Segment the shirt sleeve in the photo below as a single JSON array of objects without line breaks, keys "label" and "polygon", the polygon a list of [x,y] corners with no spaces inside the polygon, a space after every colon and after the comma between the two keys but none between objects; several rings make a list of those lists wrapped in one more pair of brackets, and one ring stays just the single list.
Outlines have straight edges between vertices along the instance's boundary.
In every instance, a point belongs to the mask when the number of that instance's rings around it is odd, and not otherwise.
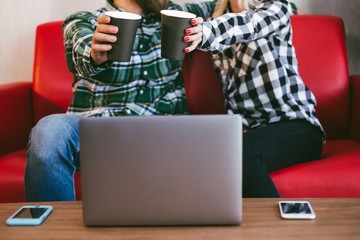
[{"label": "shirt sleeve", "polygon": [[278,1],[268,1],[258,5],[254,11],[251,11],[239,13],[227,13],[213,20],[203,24],[203,40],[200,49],[213,52],[214,53],[220,52],[234,44],[246,43],[274,34],[279,34],[283,28],[286,28],[290,24],[291,8],[287,1],[283,0]]},{"label": "shirt sleeve", "polygon": [[65,46],[65,53],[66,57],[67,65],[70,71],[75,74],[86,76],[91,76],[96,74],[106,68],[103,66],[99,67],[95,66],[91,63],[91,58],[90,54],[91,50],[91,44],[93,35],[97,26],[97,16],[92,13],[88,12],[79,12],[66,18],[63,24],[63,34]]}]

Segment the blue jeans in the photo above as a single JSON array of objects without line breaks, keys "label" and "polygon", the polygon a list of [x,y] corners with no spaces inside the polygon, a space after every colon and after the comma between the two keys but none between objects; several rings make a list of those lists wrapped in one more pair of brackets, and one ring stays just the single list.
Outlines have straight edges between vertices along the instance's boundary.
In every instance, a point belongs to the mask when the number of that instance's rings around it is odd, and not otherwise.
[{"label": "blue jeans", "polygon": [[76,199],[74,184],[74,175],[76,170],[80,167],[79,156],[79,142],[78,125],[80,117],[74,115],[58,114],[54,114],[45,117],[38,122],[31,132],[28,145],[27,160],[25,175],[25,193],[27,201],[70,201]]}]

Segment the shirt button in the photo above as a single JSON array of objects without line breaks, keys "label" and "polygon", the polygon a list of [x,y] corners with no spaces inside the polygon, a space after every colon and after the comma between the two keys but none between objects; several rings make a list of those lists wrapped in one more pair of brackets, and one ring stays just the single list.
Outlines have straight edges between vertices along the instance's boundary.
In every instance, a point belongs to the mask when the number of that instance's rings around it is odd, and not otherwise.
[{"label": "shirt button", "polygon": [[140,44],[139,48],[140,46],[141,50],[143,48],[143,44]]},{"label": "shirt button", "polygon": [[131,114],[131,111],[128,109],[126,109],[126,113],[129,114]]},{"label": "shirt button", "polygon": [[145,77],[148,73],[149,72],[145,70],[143,73],[143,74]]},{"label": "shirt button", "polygon": [[143,92],[145,91],[141,89],[139,92],[141,94],[145,93]]}]

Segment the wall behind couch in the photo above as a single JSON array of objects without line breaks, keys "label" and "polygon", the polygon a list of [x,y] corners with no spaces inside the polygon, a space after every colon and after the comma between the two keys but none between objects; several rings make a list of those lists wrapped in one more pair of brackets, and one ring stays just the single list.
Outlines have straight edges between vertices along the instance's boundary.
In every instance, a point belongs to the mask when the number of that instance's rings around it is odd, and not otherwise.
[{"label": "wall behind couch", "polygon": [[94,10],[103,5],[104,0],[93,0],[89,1],[85,0],[24,0],[10,1],[0,0],[0,27],[1,31],[0,38],[0,83],[20,81],[31,81],[32,77],[33,58],[35,31],[37,25],[49,21],[58,20],[62,20],[68,15],[76,11],[83,10]]},{"label": "wall behind couch", "polygon": [[307,13],[310,14],[331,15],[340,17],[344,20],[347,42],[347,49],[349,62],[349,66],[350,74],[360,74],[360,8],[360,0],[291,0],[295,3]]},{"label": "wall behind couch", "polygon": [[[0,27],[1,31],[0,40],[0,83],[20,81],[31,81],[32,75],[34,43],[36,25],[49,21],[64,19],[68,15],[79,10],[87,10],[92,11],[104,5],[105,0],[30,0],[24,0],[10,1],[0,0]],[[350,64],[350,72],[353,74],[360,74],[360,15],[358,12],[360,8],[360,0],[292,0],[295,2],[308,13],[325,14],[337,15],[343,17],[346,27],[348,42],[348,48]],[[192,0],[175,0],[179,2],[192,2]]]}]

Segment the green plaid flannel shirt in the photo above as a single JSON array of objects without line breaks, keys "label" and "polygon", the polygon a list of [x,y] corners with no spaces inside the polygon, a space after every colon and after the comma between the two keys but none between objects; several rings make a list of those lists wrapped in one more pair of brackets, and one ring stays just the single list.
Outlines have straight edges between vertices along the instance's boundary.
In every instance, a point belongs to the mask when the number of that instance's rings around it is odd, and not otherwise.
[{"label": "green plaid flannel shirt", "polygon": [[[97,25],[97,17],[107,11],[113,10],[124,11],[115,6],[111,0],[107,0],[105,7],[98,10],[94,13],[86,12],[78,12],[65,19],[63,26],[63,30],[68,68],[74,74],[73,97],[68,110],[68,114],[78,114],[84,116],[109,116],[185,114],[189,112],[186,100],[182,74],[182,61],[169,60],[161,57],[161,29],[160,20],[153,14],[146,16],[141,20],[137,32],[132,55],[130,62],[107,62],[100,66],[94,66],[91,62],[90,54],[92,37]],[[191,12],[206,19],[211,13],[215,6],[216,1],[212,1],[187,4],[176,4],[169,1],[168,9],[176,9]]]}]

